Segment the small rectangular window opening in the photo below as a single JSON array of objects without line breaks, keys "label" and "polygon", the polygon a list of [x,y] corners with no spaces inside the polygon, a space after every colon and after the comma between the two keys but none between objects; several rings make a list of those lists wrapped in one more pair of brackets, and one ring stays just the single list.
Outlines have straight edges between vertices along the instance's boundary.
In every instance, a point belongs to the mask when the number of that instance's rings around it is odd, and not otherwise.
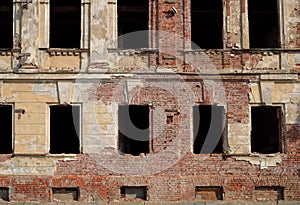
[{"label": "small rectangular window opening", "polygon": [[1,30],[0,37],[0,48],[12,48],[13,46],[13,0],[1,0],[0,3],[0,26]]},{"label": "small rectangular window opening", "polygon": [[283,187],[273,186],[258,186],[260,187],[255,187],[254,194],[255,199],[259,201],[273,201],[284,200],[284,189]]},{"label": "small rectangular window opening", "polygon": [[192,48],[211,49],[223,49],[223,11],[222,6],[223,8],[222,0],[191,0],[191,32]]},{"label": "small rectangular window opening", "polygon": [[0,187],[0,203],[2,199],[2,201],[9,201],[9,188],[1,187]]},{"label": "small rectangular window opening", "polygon": [[133,186],[127,187],[121,187],[121,198],[123,198],[127,200],[134,200],[136,199],[147,200],[147,187],[145,186],[139,186],[135,187]]},{"label": "small rectangular window opening", "polygon": [[118,133],[119,139],[118,138],[119,147],[119,151],[125,154],[131,154],[136,156],[142,153],[149,153],[149,106],[137,105],[124,105],[119,106],[118,117],[119,115],[118,123],[119,129]]},{"label": "small rectangular window opening", "polygon": [[10,154],[13,152],[12,137],[13,139],[12,132],[12,127],[13,123],[12,114],[12,106],[10,105],[0,105],[0,148],[0,154]]},{"label": "small rectangular window opening", "polygon": [[81,28],[81,0],[50,0],[50,48],[80,48]]},{"label": "small rectangular window opening", "polygon": [[148,48],[148,16],[149,12],[148,9],[149,7],[148,0],[118,0],[118,47],[127,49],[132,48]]},{"label": "small rectangular window opening", "polygon": [[251,137],[251,152],[254,152],[266,154],[281,152],[282,151],[281,146],[281,129],[282,121],[281,123],[282,118],[281,107],[269,106],[259,106],[257,107],[251,107],[251,122],[252,126]]},{"label": "small rectangular window opening", "polygon": [[225,114],[224,107],[220,106],[203,105],[199,106],[194,106],[193,109],[193,137],[194,135],[193,152],[195,154],[209,154],[214,153],[219,154],[223,153],[223,139],[225,119]]},{"label": "small rectangular window opening", "polygon": [[249,28],[250,48],[276,48],[280,47],[280,43],[279,26],[278,1],[279,0],[270,0],[266,1],[256,0],[248,0],[248,8]]},{"label": "small rectangular window opening", "polygon": [[221,187],[217,187],[211,186],[213,187],[196,187],[196,199],[199,200],[223,200],[223,188]]},{"label": "small rectangular window opening", "polygon": [[63,201],[67,202],[72,201],[78,201],[79,197],[79,188],[75,187],[73,188],[52,188],[52,201]]},{"label": "small rectangular window opening", "polygon": [[50,106],[50,153],[55,154],[76,154],[80,153],[80,138],[79,140],[80,134],[80,106],[62,105],[57,105],[55,106]]}]

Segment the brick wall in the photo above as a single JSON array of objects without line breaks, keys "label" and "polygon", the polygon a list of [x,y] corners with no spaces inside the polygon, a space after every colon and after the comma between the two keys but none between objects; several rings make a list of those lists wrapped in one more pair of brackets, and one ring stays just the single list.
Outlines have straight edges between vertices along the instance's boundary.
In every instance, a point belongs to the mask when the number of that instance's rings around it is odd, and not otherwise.
[{"label": "brick wall", "polygon": [[[52,188],[79,188],[79,204],[87,203],[96,204],[107,203],[140,204],[257,204],[277,204],[279,187],[282,192],[284,201],[279,201],[278,204],[300,204],[300,129],[299,96],[300,92],[299,63],[299,47],[299,2],[295,0],[287,0],[284,8],[286,21],[282,28],[285,32],[283,49],[248,50],[247,33],[247,0],[237,1],[223,0],[224,9],[223,14],[226,20],[223,37],[224,49],[210,50],[190,50],[191,29],[190,0],[166,0],[150,1],[149,28],[163,32],[158,37],[151,39],[151,43],[158,51],[107,50],[107,40],[115,38],[116,8],[116,1],[92,1],[90,8],[88,1],[84,1],[85,15],[86,22],[91,23],[90,32],[90,48],[81,53],[61,50],[46,53],[45,49],[38,49],[37,42],[27,39],[37,39],[39,26],[44,24],[40,20],[38,8],[45,12],[47,3],[34,0],[33,6],[29,5],[22,20],[26,39],[22,39],[22,53],[30,53],[34,50],[27,64],[34,66],[22,69],[27,74],[13,73],[10,69],[19,61],[6,51],[0,52],[0,95],[2,103],[13,104],[15,109],[25,109],[24,114],[14,113],[14,155],[0,155],[0,187],[9,188],[9,197],[12,204],[36,202],[46,203],[53,200]],[[82,107],[80,139],[82,154],[73,154],[49,155],[49,104],[77,103]],[[150,153],[137,156],[118,153],[118,106],[123,104],[149,105],[149,118]],[[224,154],[193,154],[193,131],[192,107],[197,105],[215,105],[224,106],[226,118],[225,132],[223,142]],[[282,137],[284,149],[282,153],[263,154],[251,153],[251,119],[250,106],[267,105],[281,106],[283,113]],[[222,187],[223,201],[208,202],[196,197],[196,187]],[[147,186],[147,201],[125,199],[121,198],[121,187],[138,187]],[[179,13],[173,15],[169,12],[173,5]],[[26,15],[38,22],[28,26],[34,21],[27,21]],[[55,60],[51,63],[47,56],[54,54]],[[43,12],[42,19],[46,19],[47,15]],[[79,69],[84,73],[77,76]],[[257,187],[274,187],[266,189]]]}]

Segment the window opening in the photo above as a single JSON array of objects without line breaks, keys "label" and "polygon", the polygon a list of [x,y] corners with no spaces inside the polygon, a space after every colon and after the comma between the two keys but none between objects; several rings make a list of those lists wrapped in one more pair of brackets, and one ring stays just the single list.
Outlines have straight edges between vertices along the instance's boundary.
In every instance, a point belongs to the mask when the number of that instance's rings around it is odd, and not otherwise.
[{"label": "window opening", "polygon": [[1,200],[4,201],[9,201],[9,189],[10,188],[0,187],[0,202]]},{"label": "window opening", "polygon": [[127,154],[138,155],[142,153],[149,153],[149,106],[133,105],[127,106],[119,106],[119,112],[118,110],[119,120],[118,119],[119,127],[119,149],[122,153]]},{"label": "window opening", "polygon": [[225,114],[224,107],[220,106],[203,105],[199,106],[193,106],[193,119],[194,143],[193,150],[194,154],[204,154],[219,153],[223,153],[223,148],[222,141],[224,130],[224,120],[225,122],[224,116]]},{"label": "window opening", "polygon": [[75,188],[77,187],[73,188],[52,188],[52,193],[53,201],[78,201],[79,197],[79,188]]},{"label": "window opening", "polygon": [[196,187],[196,199],[201,200],[223,200],[223,188],[221,187]]},{"label": "window opening", "polygon": [[219,49],[223,48],[223,17],[222,0],[191,0],[191,38],[193,43],[192,47],[197,49],[197,46],[202,49]]},{"label": "window opening", "polygon": [[118,45],[119,48],[148,48],[148,13],[149,15],[148,6],[149,8],[148,0],[118,0]]},{"label": "window opening", "polygon": [[257,107],[251,107],[251,122],[252,126],[251,137],[251,152],[256,152],[266,154],[280,152],[281,150],[281,143],[280,139],[281,135],[281,120],[282,116],[281,111],[281,107],[265,106],[261,106]]},{"label": "window opening", "polygon": [[51,0],[50,3],[50,48],[80,48],[81,28],[81,0]]},{"label": "window opening", "polygon": [[11,0],[1,0],[0,3],[0,26],[1,30],[0,35],[0,48],[12,48],[13,46],[13,1]]},{"label": "window opening", "polygon": [[12,137],[13,137],[12,130],[13,121],[12,116],[12,106],[10,105],[0,105],[0,126],[1,124],[0,133],[0,154],[10,154],[13,152]]},{"label": "window opening", "polygon": [[258,186],[260,187],[255,187],[254,194],[255,199],[259,201],[273,201],[284,200],[284,189],[283,187],[271,186]]},{"label": "window opening", "polygon": [[80,106],[62,105],[58,105],[54,106],[50,106],[50,153],[55,154],[63,154],[61,153],[70,154],[76,154],[80,153],[80,142],[79,138],[80,134]]},{"label": "window opening", "polygon": [[278,4],[277,0],[270,0],[266,1],[256,0],[248,0],[248,8],[249,28],[250,48],[279,48],[279,25]]},{"label": "window opening", "polygon": [[121,198],[130,199],[128,200],[133,199],[138,199],[147,200],[147,187],[145,186],[141,186],[137,187],[121,187]]}]

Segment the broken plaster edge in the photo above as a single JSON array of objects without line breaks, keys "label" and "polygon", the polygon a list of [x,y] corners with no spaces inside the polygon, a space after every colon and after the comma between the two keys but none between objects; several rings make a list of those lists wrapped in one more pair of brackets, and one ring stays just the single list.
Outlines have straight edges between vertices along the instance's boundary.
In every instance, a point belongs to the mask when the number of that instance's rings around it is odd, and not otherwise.
[{"label": "broken plaster edge", "polygon": [[280,154],[254,154],[256,155],[244,156],[233,156],[231,157],[238,161],[246,161],[250,163],[252,165],[260,166],[260,169],[265,169],[270,167],[274,167],[282,162],[282,158]]}]

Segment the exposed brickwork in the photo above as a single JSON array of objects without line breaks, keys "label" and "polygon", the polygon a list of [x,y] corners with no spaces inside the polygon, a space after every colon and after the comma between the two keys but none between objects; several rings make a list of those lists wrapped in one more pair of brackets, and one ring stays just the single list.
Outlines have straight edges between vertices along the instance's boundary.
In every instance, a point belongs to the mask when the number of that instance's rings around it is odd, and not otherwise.
[{"label": "exposed brickwork", "polygon": [[[82,1],[82,36],[80,49],[49,48],[47,25],[49,21],[48,2],[34,0],[27,7],[18,1],[14,1],[15,11],[22,11],[22,15],[14,14],[17,22],[22,22],[22,28],[16,25],[16,37],[22,34],[19,40],[22,44],[22,48],[15,50],[0,50],[0,99],[2,104],[13,104],[15,111],[13,122],[14,154],[0,155],[0,187],[9,188],[9,203],[16,204],[35,202],[54,204],[52,188],[79,188],[79,201],[74,204],[147,204],[151,205],[164,204],[227,204],[283,204],[290,205],[299,204],[300,198],[300,79],[299,74],[300,68],[299,51],[300,45],[299,0],[283,0],[284,19],[282,42],[282,49],[250,49],[241,42],[246,39],[248,26],[247,0],[223,0],[223,49],[191,49],[191,0],[149,0],[149,29],[160,31],[154,35],[150,35],[149,42],[151,49],[118,49],[115,42],[117,35],[117,1]],[[78,133],[82,153],[49,155],[49,105],[66,103],[81,105],[81,129]],[[149,105],[149,153],[136,156],[120,153],[118,149],[118,105]],[[225,121],[223,139],[223,154],[193,154],[193,106],[214,105],[223,106]],[[280,106],[283,113],[282,120],[280,142],[283,148],[282,152],[269,154],[251,153],[251,106],[264,106]],[[147,200],[122,198],[121,187],[147,187]],[[210,191],[203,191],[196,197],[196,187],[221,187],[223,201],[216,201],[216,197]],[[282,190],[283,200],[278,200],[278,190]],[[171,7],[175,7],[178,13],[172,14]],[[273,189],[262,189],[258,187],[276,187]],[[25,59],[26,53],[31,54]]]}]

